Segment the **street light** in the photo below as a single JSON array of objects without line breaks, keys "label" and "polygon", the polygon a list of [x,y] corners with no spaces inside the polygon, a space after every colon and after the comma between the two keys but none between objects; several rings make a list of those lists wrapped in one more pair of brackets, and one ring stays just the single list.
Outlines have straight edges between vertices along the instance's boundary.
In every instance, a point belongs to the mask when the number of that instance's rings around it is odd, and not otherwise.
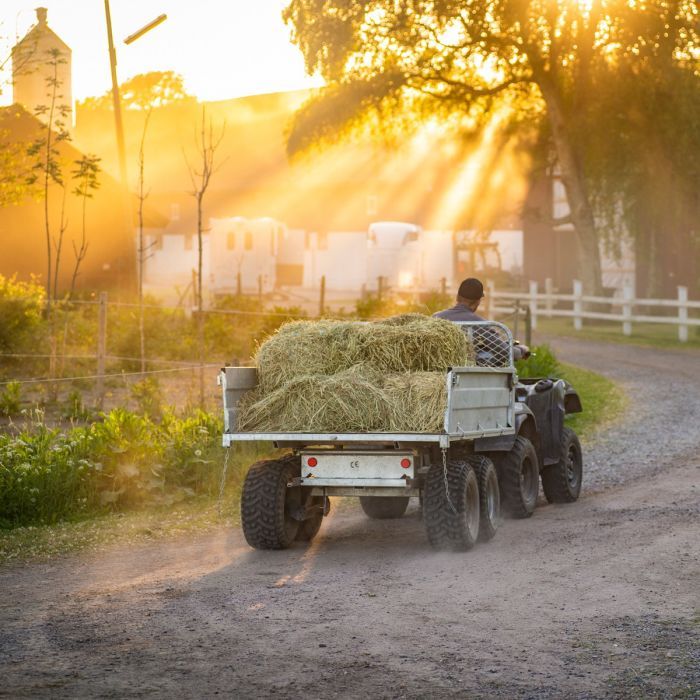
[{"label": "street light", "polygon": [[162,14],[135,32],[124,39],[124,43],[128,45],[132,43],[149,31],[157,26],[163,22],[167,19],[167,14]]},{"label": "street light", "polygon": [[[116,69],[117,63],[116,54],[113,39],[111,16],[109,0],[104,0],[108,39],[113,101],[115,117],[116,136],[121,180],[124,187],[128,189],[126,161],[123,125],[121,111],[121,103]],[[125,39],[125,44],[130,44],[166,20],[168,15],[162,14],[155,19]]]}]

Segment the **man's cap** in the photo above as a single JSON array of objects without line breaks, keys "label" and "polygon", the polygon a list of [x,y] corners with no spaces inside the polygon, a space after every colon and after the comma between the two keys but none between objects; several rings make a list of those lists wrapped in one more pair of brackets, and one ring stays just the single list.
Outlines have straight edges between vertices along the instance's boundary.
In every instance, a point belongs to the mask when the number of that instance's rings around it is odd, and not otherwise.
[{"label": "man's cap", "polygon": [[467,278],[461,282],[458,292],[458,295],[463,298],[470,300],[478,300],[484,297],[483,284],[477,278]]}]

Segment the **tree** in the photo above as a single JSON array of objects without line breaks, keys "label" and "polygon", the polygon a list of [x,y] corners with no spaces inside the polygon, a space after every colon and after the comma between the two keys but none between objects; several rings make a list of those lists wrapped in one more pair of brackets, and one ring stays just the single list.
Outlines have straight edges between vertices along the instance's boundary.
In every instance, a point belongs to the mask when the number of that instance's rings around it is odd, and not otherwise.
[{"label": "tree", "polygon": [[72,241],[75,260],[70,287],[69,298],[73,297],[80,266],[87,254],[88,244],[86,229],[86,222],[87,200],[93,198],[93,192],[99,188],[100,184],[98,177],[100,172],[99,157],[86,154],[80,159],[74,161],[73,180],[77,183],[72,191],[75,196],[82,198],[82,215],[81,238],[79,247]]},{"label": "tree", "polygon": [[148,248],[145,243],[144,232],[144,205],[148,194],[145,190],[145,146],[147,131],[152,111],[149,107],[145,117],[139,149],[139,160],[138,199],[139,203],[138,214],[138,245],[137,255],[139,319],[139,328],[141,371],[145,372],[145,336],[144,313],[143,285],[146,256]]},{"label": "tree", "polygon": [[[51,71],[46,79],[48,104],[35,107],[35,116],[46,118],[45,125],[40,134],[28,148],[28,155],[36,159],[33,168],[33,172],[28,179],[29,185],[40,184],[44,205],[44,222],[47,256],[47,304],[50,311],[52,300],[56,300],[58,275],[63,238],[67,225],[64,218],[65,204],[65,185],[63,177],[63,165],[61,161],[59,146],[61,142],[71,139],[66,127],[66,120],[71,106],[61,102],[64,96],[60,93],[61,83],[58,77],[58,66],[66,62],[57,48],[47,51],[48,61]],[[58,235],[53,237],[49,209],[49,193],[51,184],[58,184],[62,189],[62,206]],[[56,258],[54,262],[51,248],[55,248]]]},{"label": "tree", "polygon": [[[195,98],[187,93],[182,76],[172,71],[156,71],[137,75],[120,84],[120,95],[124,109],[137,110],[146,110],[173,104],[184,104],[195,100]],[[113,109],[112,90],[99,97],[86,99],[81,103],[84,108],[91,109]]]},{"label": "tree", "polygon": [[[294,151],[359,122],[365,114],[403,118],[406,113],[456,115],[471,127],[505,111],[509,125],[531,130],[533,121],[547,119],[558,167],[567,194],[582,260],[581,273],[589,292],[598,293],[601,287],[599,237],[584,168],[584,155],[574,134],[574,123],[595,101],[592,68],[597,64],[613,64],[623,55],[634,55],[648,45],[660,46],[676,60],[691,60],[698,43],[693,0],[654,0],[635,4],[623,0],[375,0],[292,0],[284,13],[310,73],[321,73],[328,86],[302,109],[289,135],[289,147]],[[640,22],[647,12],[659,20],[655,22]]]},{"label": "tree", "polygon": [[[218,168],[215,163],[216,153],[223,140],[225,132],[225,123],[219,131],[215,131],[211,117],[207,122],[206,109],[203,104],[202,109],[201,125],[195,129],[195,144],[199,161],[198,165],[191,164],[185,157],[192,185],[190,193],[196,200],[197,212],[197,235],[198,249],[196,291],[200,364],[203,360],[204,340],[204,314],[202,269],[203,265],[203,205],[205,196],[210,184],[212,177]],[[204,397],[203,368],[200,366],[200,403],[203,404]]]},{"label": "tree", "polygon": [[[603,64],[595,67],[596,101],[574,123],[574,132],[584,158],[584,165],[595,212],[608,246],[614,250],[621,236],[633,241],[635,249],[637,289],[641,296],[661,296],[675,293],[678,284],[696,287],[700,284],[700,240],[696,233],[700,210],[700,121],[700,81],[697,74],[697,62],[678,60],[664,44],[646,46],[634,54],[620,56],[614,65]],[[651,15],[642,19],[650,24],[659,19]]]}]

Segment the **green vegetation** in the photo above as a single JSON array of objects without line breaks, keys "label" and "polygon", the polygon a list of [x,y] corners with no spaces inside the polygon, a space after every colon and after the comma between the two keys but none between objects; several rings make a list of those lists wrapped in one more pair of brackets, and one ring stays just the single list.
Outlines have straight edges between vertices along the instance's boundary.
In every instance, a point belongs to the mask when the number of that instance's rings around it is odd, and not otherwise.
[{"label": "green vegetation", "polygon": [[516,369],[519,377],[524,378],[536,378],[557,377],[561,372],[561,367],[550,347],[546,344],[531,347],[531,356],[525,360],[516,361]]},{"label": "green vegetation", "polygon": [[210,415],[198,410],[185,417],[178,417],[166,410],[159,421],[118,408],[92,424],[63,431],[47,427],[38,414],[35,421],[15,434],[0,435],[0,527],[42,523],[54,523],[62,519],[85,516],[150,504],[172,504],[195,494],[212,495],[218,487],[215,465],[221,455],[219,440],[221,425]]},{"label": "green vegetation", "polygon": [[567,418],[567,424],[574,429],[583,441],[590,441],[596,432],[613,424],[620,419],[627,405],[627,398],[621,387],[614,382],[599,374],[567,363],[561,363],[561,377],[570,382],[577,391],[581,399],[583,409],[582,413],[573,415]]}]

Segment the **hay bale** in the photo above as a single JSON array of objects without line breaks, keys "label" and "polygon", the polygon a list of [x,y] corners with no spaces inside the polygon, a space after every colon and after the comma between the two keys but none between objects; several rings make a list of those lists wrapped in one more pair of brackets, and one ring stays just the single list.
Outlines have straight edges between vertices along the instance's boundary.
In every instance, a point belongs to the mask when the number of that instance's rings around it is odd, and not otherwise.
[{"label": "hay bale", "polygon": [[312,375],[332,375],[361,362],[356,343],[352,343],[352,338],[357,335],[356,323],[320,320],[322,321],[297,321],[284,324],[258,347],[255,360],[261,387],[266,391],[272,391],[301,376]]},{"label": "hay bale", "polygon": [[392,407],[392,418],[389,430],[396,432],[441,432],[444,426],[444,418],[447,405],[447,385],[445,372],[408,372],[386,376],[383,383],[384,394]]},{"label": "hay bale", "polygon": [[474,364],[474,352],[464,333],[451,322],[415,314],[407,314],[372,323],[336,321],[298,321],[285,324],[259,347],[256,358],[259,387],[245,396],[239,407],[238,429],[242,431],[284,432],[437,432],[443,429],[447,392],[445,373],[449,367]]},{"label": "hay bale", "polygon": [[474,363],[474,354],[463,332],[449,321],[413,314],[407,314],[381,321],[369,323],[323,320],[319,321],[296,321],[284,325],[258,348],[256,359],[261,385],[266,392],[279,388],[292,379],[305,375],[333,375],[359,364],[372,367],[380,372],[388,373],[414,371],[443,371],[452,366],[462,366]]},{"label": "hay bale", "polygon": [[277,432],[367,432],[385,430],[392,422],[392,406],[381,386],[381,378],[370,369],[364,367],[362,372],[352,369],[332,375],[306,375],[295,377],[277,389],[266,393],[259,388],[246,395],[239,406],[238,429],[244,431]]}]

